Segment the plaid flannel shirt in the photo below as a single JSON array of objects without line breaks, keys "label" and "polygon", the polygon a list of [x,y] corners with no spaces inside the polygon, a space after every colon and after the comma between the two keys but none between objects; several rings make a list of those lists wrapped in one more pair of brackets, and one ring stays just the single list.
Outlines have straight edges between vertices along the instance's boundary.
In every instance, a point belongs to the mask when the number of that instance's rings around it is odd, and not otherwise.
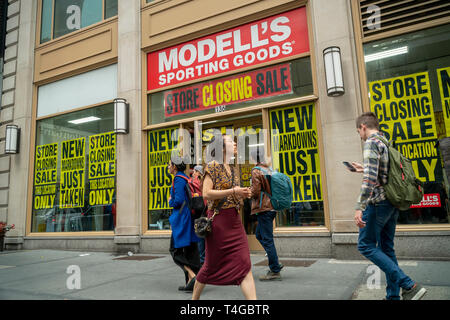
[{"label": "plaid flannel shirt", "polygon": [[388,170],[389,162],[388,149],[383,142],[375,137],[383,135],[380,132],[370,135],[364,144],[363,155],[363,165],[364,169],[363,174],[363,178],[360,195],[357,202],[356,209],[364,211],[368,204],[374,204],[386,200],[386,195],[382,185],[386,184],[388,179]]}]

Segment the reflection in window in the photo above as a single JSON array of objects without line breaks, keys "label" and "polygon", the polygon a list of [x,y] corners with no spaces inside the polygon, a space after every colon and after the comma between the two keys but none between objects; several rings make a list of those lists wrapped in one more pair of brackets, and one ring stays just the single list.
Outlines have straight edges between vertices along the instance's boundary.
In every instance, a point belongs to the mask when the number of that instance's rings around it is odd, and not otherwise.
[{"label": "reflection in window", "polygon": [[371,111],[376,113],[380,122],[380,128],[387,137],[394,141],[398,150],[411,160],[417,178],[424,183],[425,196],[421,203],[405,211],[401,211],[398,222],[404,224],[449,223],[449,194],[448,167],[449,159],[445,159],[444,142],[450,138],[450,42],[448,36],[450,32],[450,24],[389,38],[365,44],[364,51]]},{"label": "reflection in window", "polygon": [[116,160],[115,135],[113,129],[114,112],[111,104],[105,105],[41,120],[37,122],[35,163],[33,195],[32,232],[70,232],[114,230],[116,222],[116,201],[115,196],[116,174],[115,170]]},{"label": "reflection in window", "polygon": [[101,21],[117,15],[117,0],[42,0],[41,28],[41,34],[40,39],[42,44],[43,43],[86,27]]}]

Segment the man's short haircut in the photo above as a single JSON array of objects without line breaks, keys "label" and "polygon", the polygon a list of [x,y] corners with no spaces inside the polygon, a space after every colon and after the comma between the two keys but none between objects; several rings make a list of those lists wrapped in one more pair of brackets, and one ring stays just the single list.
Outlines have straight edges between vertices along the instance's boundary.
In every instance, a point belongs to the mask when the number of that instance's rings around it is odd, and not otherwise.
[{"label": "man's short haircut", "polygon": [[376,115],[372,112],[366,112],[362,114],[356,119],[356,127],[359,128],[363,124],[367,126],[367,128],[372,129],[379,129],[379,123]]}]

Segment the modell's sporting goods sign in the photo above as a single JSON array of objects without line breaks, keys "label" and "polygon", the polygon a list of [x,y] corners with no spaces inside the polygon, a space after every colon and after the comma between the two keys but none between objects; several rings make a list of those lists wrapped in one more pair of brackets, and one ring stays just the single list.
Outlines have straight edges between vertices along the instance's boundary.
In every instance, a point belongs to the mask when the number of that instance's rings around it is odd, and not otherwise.
[{"label": "modell's sporting goods sign", "polygon": [[178,45],[154,52],[149,53],[147,59],[148,90],[153,90],[223,73],[295,56],[309,51],[309,44],[306,14],[306,8],[302,7],[297,9],[211,35]]},{"label": "modell's sporting goods sign", "polygon": [[425,194],[422,200],[419,204],[415,205],[413,205],[409,208],[417,208],[436,207],[441,207],[441,203],[440,196],[437,192],[436,194]]}]

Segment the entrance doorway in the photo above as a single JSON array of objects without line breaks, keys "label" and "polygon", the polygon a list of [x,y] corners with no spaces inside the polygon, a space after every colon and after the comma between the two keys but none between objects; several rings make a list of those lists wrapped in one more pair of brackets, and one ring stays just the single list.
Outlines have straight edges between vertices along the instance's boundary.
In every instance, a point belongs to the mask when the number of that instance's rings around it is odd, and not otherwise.
[{"label": "entrance doorway", "polygon": [[[264,142],[259,133],[263,127],[261,113],[254,114],[243,115],[221,119],[205,121],[196,121],[192,126],[186,126],[191,133],[194,143],[203,155],[206,147],[210,142],[213,136],[213,130],[219,130],[224,134],[232,130],[234,139],[238,144],[238,153],[236,156],[235,161],[240,177],[240,187],[250,187],[251,181],[251,169],[255,166],[249,162],[250,149],[259,145],[263,145]],[[250,251],[255,252],[265,251],[256,238],[255,234],[257,223],[256,216],[251,215],[251,199],[245,199],[239,213],[245,230],[247,235]],[[205,160],[202,156],[201,161],[201,165],[205,166]],[[196,160],[201,157],[195,157]]]}]

